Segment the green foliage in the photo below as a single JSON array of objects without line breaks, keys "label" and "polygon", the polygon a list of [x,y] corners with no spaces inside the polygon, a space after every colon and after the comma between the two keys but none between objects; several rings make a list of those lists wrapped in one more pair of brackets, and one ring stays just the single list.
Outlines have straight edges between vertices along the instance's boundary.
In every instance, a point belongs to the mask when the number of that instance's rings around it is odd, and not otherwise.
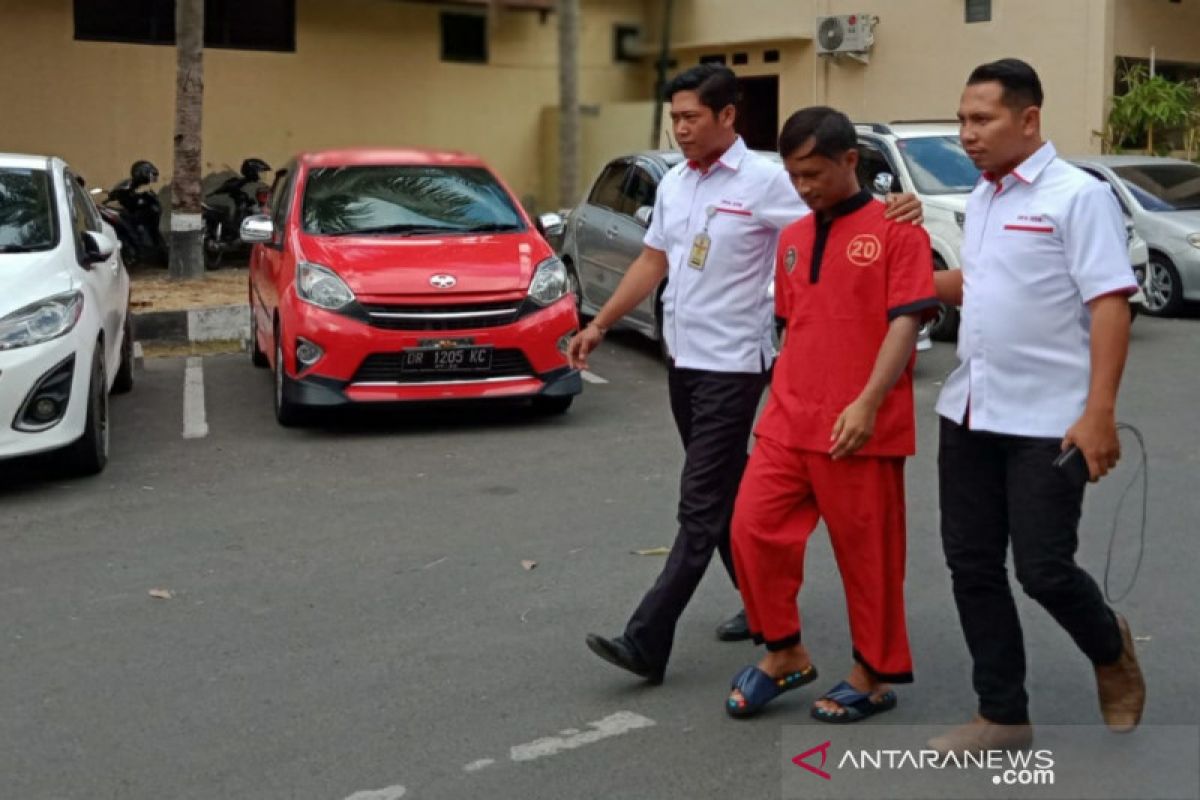
[{"label": "green foliage", "polygon": [[1105,131],[1096,133],[1101,137],[1105,152],[1117,151],[1134,143],[1144,141],[1147,154],[1166,154],[1170,149],[1167,137],[1160,135],[1157,141],[1155,135],[1176,132],[1181,134],[1188,157],[1192,157],[1197,141],[1197,133],[1200,128],[1200,88],[1195,81],[1176,82],[1159,75],[1151,76],[1146,64],[1121,64],[1120,78],[1126,89],[1125,93],[1113,97]]}]

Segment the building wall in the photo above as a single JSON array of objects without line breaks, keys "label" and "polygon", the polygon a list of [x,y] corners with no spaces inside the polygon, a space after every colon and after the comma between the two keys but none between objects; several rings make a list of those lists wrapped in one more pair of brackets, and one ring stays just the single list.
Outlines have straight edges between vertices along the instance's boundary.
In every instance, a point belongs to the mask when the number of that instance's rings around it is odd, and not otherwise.
[{"label": "building wall", "polygon": [[[557,104],[557,16],[525,11],[499,11],[491,18],[488,65],[440,62],[439,6],[390,0],[297,0],[296,53],[205,50],[204,160],[207,170],[219,170],[253,154],[279,166],[298,150],[333,146],[386,145],[463,149],[483,155],[520,194],[537,206],[541,180],[541,119],[543,106]],[[172,47],[74,41],[72,0],[0,0],[0,150],[62,154],[94,185],[110,185],[125,175],[132,160],[148,158],[167,176],[171,173],[175,67]],[[611,29],[616,22],[642,23],[642,0],[585,0],[581,36],[580,96],[584,104],[647,98],[652,84],[645,67],[613,62]]]},{"label": "building wall", "polygon": [[1200,63],[1200,3],[1195,0],[1184,0],[1180,3],[1154,2],[1143,0],[1115,0],[1115,51],[1117,56],[1149,58],[1153,47],[1158,59],[1189,63]]},{"label": "building wall", "polygon": [[[1101,128],[1112,80],[1114,0],[994,0],[991,22],[965,24],[963,0],[801,0],[793,3],[760,2],[759,14],[729,14],[723,0],[680,0],[684,8],[728,21],[727,27],[683,18],[674,39],[680,68],[698,63],[700,56],[749,51],[750,64],[732,67],[740,75],[780,74],[780,122],[794,109],[812,103],[833,104],[857,120],[954,119],[965,78],[976,65],[1008,55],[1026,59],[1038,70],[1045,87],[1044,130],[1062,152],[1088,152],[1098,148],[1091,131]],[[818,59],[811,38],[816,15],[871,13],[879,18],[869,64],[863,65],[848,58]],[[780,49],[780,63],[766,66],[753,55],[765,46]]]}]

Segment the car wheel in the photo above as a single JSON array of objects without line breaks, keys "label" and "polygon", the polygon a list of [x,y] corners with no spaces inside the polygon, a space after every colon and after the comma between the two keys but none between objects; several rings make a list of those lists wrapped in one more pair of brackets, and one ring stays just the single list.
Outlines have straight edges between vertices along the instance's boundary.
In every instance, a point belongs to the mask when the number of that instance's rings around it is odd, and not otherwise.
[{"label": "car wheel", "polygon": [[1151,316],[1164,317],[1179,315],[1183,308],[1184,302],[1180,277],[1175,265],[1165,256],[1155,253],[1150,258],[1144,290],[1145,300],[1144,311]]},{"label": "car wheel", "polygon": [[251,362],[254,367],[264,368],[269,366],[269,362],[266,354],[261,348],[259,344],[257,321],[257,317],[252,303],[251,308],[249,353]]},{"label": "car wheel", "polygon": [[532,401],[532,406],[535,412],[545,415],[557,415],[565,413],[571,406],[574,399],[574,395],[557,396],[543,396],[535,396]]},{"label": "car wheel", "polygon": [[120,355],[121,360],[113,382],[112,390],[113,394],[123,394],[131,391],[134,383],[134,339],[131,315],[127,311],[123,328],[123,340]]},{"label": "car wheel", "polygon": [[[938,314],[930,324],[929,331],[930,338],[936,341],[951,342],[956,341],[960,320],[960,309],[955,306],[939,302]],[[935,256],[934,261],[935,270],[941,271],[947,269],[946,264],[939,258]]]},{"label": "car wheel", "polygon": [[105,368],[102,343],[97,342],[94,353],[88,387],[86,419],[84,434],[66,449],[66,461],[69,472],[79,475],[95,475],[106,467],[109,455],[109,410]]},{"label": "car wheel", "polygon": [[274,389],[274,408],[277,421],[281,426],[288,427],[297,426],[303,422],[303,411],[302,407],[286,398],[284,391],[287,379],[284,363],[283,338],[281,330],[277,330],[275,340]]}]

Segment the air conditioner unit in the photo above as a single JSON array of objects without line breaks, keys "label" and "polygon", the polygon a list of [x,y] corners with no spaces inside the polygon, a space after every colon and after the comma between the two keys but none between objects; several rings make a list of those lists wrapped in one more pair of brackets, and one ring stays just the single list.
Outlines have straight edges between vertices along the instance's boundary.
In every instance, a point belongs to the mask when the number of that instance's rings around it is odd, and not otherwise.
[{"label": "air conditioner unit", "polygon": [[869,52],[874,42],[873,31],[876,19],[868,14],[849,14],[851,15],[821,16],[816,18],[816,53],[821,54],[864,54]]}]

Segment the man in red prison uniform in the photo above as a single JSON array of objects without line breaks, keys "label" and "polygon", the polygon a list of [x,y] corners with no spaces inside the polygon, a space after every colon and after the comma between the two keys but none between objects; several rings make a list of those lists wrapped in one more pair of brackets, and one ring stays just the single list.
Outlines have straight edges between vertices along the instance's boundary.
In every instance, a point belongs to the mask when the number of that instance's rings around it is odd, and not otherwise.
[{"label": "man in red prison uniform", "polygon": [[737,676],[725,709],[733,716],[749,716],[780,693],[813,680],[817,674],[802,643],[796,599],[801,585],[806,542],[820,519],[825,520],[846,593],[855,663],[848,677],[815,704],[812,715],[822,721],[852,722],[896,705],[887,683],[912,682],[912,669],[904,613],[905,535],[904,460],[916,451],[911,375],[920,320],[936,309],[930,241],[922,228],[885,221],[884,206],[858,186],[856,132],[843,113],[815,106],[797,112],[784,124],[779,149],[798,192],[814,213],[783,230],[777,253],[776,298],[778,315],[788,321],[766,408],[755,431],[757,438],[736,502],[731,538],[737,575],[752,634],[768,651],[757,667],[747,667]]}]

